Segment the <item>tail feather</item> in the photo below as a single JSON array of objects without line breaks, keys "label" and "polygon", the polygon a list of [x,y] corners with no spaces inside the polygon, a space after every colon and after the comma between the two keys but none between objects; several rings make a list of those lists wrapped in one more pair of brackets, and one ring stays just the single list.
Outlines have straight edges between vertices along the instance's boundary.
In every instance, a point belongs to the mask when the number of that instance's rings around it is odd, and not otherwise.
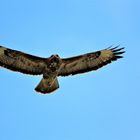
[{"label": "tail feather", "polygon": [[40,82],[35,89],[36,91],[41,93],[44,94],[48,94],[54,91],[59,88],[59,85],[58,80],[56,77],[54,81],[51,80],[51,81],[48,79],[46,79],[42,78]]}]

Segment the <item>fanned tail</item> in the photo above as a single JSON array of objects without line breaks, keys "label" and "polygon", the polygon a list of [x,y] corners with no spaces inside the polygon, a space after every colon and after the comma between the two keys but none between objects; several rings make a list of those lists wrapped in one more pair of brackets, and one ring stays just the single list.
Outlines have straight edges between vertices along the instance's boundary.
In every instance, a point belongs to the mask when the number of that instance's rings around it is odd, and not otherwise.
[{"label": "fanned tail", "polygon": [[59,85],[57,77],[56,76],[55,80],[53,80],[42,78],[40,82],[35,89],[36,91],[41,93],[44,94],[48,94],[54,91],[59,88]]}]

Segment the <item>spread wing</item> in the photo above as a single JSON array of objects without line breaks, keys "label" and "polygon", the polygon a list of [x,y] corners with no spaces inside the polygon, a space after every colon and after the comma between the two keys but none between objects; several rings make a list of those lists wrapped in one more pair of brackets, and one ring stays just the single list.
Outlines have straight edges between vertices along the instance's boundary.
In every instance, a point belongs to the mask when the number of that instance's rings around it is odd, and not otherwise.
[{"label": "spread wing", "polygon": [[43,68],[44,70],[45,62],[47,59],[35,56],[28,54],[18,51],[7,48],[0,46],[0,66],[4,67],[11,70],[20,72],[22,73],[35,75],[42,74]]},{"label": "spread wing", "polygon": [[125,53],[123,52],[125,51],[121,51],[125,48],[117,48],[120,46],[116,46],[118,47],[110,48],[110,47],[106,49],[100,51],[92,52],[94,53],[89,53],[82,55],[74,57],[63,59],[62,60],[63,64],[61,69],[59,73],[59,76],[65,76],[78,74],[91,71],[94,70],[96,70],[112,62],[112,61],[116,61],[117,59],[122,58],[121,54]]}]

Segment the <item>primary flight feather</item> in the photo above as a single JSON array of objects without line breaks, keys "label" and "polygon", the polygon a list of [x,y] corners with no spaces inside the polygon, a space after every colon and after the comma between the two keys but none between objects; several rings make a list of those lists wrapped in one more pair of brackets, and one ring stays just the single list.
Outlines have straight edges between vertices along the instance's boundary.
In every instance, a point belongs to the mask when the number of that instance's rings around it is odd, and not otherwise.
[{"label": "primary flight feather", "polygon": [[79,74],[91,71],[96,70],[118,59],[124,57],[120,55],[124,53],[123,49],[125,48],[119,48],[119,46],[112,48],[110,47],[106,49],[90,53],[84,54],[82,55],[69,58],[61,58],[57,55],[53,55],[48,58],[44,58],[24,53],[23,52],[14,50],[0,46],[0,66],[4,67],[8,69],[26,74],[37,75],[43,75],[43,76],[40,82],[35,89],[38,92],[46,94],[46,93],[50,93],[59,88],[59,85],[57,77],[60,76],[65,76]]}]

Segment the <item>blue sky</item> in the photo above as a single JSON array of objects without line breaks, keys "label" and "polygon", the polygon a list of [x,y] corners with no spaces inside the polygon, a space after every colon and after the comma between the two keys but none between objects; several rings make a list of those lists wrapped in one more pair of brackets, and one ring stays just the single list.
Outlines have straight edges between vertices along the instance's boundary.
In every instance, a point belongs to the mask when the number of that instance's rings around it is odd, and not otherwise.
[{"label": "blue sky", "polygon": [[35,77],[14,72],[1,68],[0,71],[0,125],[0,140],[39,140],[96,140],[140,140],[140,85],[140,70],[139,57],[140,45],[139,41],[140,37],[140,12],[139,8],[140,2],[137,0],[89,0],[50,0],[52,1],[44,0],[11,0],[0,0],[0,44],[10,48],[23,51],[32,54],[44,57],[48,57],[52,54],[58,53],[61,57],[68,57],[93,51],[103,49],[113,44],[117,45],[119,44],[127,49],[124,58],[105,67],[97,71],[75,76],[71,76],[66,78],[59,77],[60,87],[54,94],[46,95],[41,95],[34,92],[35,87],[41,78],[39,75]]}]

